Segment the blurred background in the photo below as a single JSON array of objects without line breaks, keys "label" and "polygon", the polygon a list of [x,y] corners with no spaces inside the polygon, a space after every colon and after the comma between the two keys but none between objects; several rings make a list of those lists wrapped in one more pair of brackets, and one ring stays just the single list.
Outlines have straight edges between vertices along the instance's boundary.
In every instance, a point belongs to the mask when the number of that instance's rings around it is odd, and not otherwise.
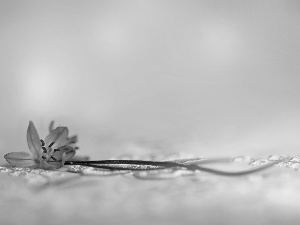
[{"label": "blurred background", "polygon": [[12,151],[27,151],[26,132],[29,119],[34,122],[42,138],[46,136],[50,121],[55,120],[57,125],[69,126],[70,134],[79,134],[80,154],[90,155],[92,159],[102,159],[123,154],[135,154],[139,155],[181,152],[203,156],[234,156],[238,155],[265,156],[271,153],[297,154],[300,146],[300,14],[300,2],[296,0],[286,1],[198,1],[194,0],[96,1],[77,1],[73,0],[43,1],[0,0],[0,151],[1,155]]}]

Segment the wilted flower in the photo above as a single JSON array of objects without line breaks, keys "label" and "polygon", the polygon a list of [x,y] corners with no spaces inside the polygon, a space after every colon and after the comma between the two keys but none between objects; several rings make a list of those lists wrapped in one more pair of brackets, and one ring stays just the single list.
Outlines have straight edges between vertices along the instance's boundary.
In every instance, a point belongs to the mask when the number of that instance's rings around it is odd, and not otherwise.
[{"label": "wilted flower", "polygon": [[28,146],[32,154],[25,152],[15,152],[9,153],[4,156],[7,161],[13,166],[46,169],[57,169],[63,166],[66,160],[71,158],[76,154],[75,149],[71,146],[67,144],[71,143],[68,137],[68,127],[59,127],[52,129],[48,136],[43,140],[40,139],[36,129],[32,121],[30,121],[27,132],[27,140]]}]

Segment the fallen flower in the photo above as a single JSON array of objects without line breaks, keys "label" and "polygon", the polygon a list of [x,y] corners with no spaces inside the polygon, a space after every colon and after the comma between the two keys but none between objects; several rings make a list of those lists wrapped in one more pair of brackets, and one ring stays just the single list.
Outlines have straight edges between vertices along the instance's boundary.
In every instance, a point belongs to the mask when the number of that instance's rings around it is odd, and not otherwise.
[{"label": "fallen flower", "polygon": [[43,140],[40,139],[36,129],[32,121],[30,121],[27,132],[27,141],[31,154],[26,152],[15,152],[9,153],[4,156],[7,162],[14,166],[44,169],[57,169],[63,166],[66,160],[68,160],[74,156],[76,152],[74,148],[69,145],[68,134],[69,132],[67,127],[58,127],[52,130],[47,137]]},{"label": "fallen flower", "polygon": [[13,166],[34,168],[47,169],[57,169],[62,167],[63,165],[87,167],[102,171],[130,171],[134,172],[145,171],[157,171],[154,173],[159,174],[161,170],[163,175],[166,169],[172,172],[180,171],[181,170],[193,173],[193,172],[200,171],[225,176],[241,176],[250,174],[261,171],[288,160],[288,157],[277,157],[262,165],[250,169],[239,171],[224,171],[207,167],[207,164],[219,162],[234,162],[234,159],[226,158],[228,159],[221,158],[207,159],[205,160],[200,158],[192,159],[182,159],[167,161],[128,160],[103,160],[89,161],[87,156],[76,159],[72,158],[76,153],[74,145],[78,138],[75,136],[68,138],[68,127],[61,127],[53,128],[54,124],[53,121],[50,125],[50,134],[43,140],[41,141],[34,125],[30,120],[27,132],[27,141],[31,154],[26,152],[15,152],[9,153],[4,156],[7,161]]}]

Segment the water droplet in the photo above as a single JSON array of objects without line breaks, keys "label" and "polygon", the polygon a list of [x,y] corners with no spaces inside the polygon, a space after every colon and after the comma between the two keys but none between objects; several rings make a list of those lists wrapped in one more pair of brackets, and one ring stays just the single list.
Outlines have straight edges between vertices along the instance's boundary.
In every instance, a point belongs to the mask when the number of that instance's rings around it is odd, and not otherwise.
[{"label": "water droplet", "polygon": [[13,170],[14,169],[0,166],[0,172],[12,172]]},{"label": "water droplet", "polygon": [[36,174],[47,174],[50,172],[48,170],[38,169],[33,169],[29,172]]},{"label": "water droplet", "polygon": [[176,169],[166,169],[162,170],[144,171],[137,171],[133,172],[133,176],[140,179],[147,179],[151,180],[156,179],[162,180],[160,179],[170,179],[182,176],[187,176],[194,175],[197,173],[199,173],[199,171],[195,171]]},{"label": "water droplet", "polygon": [[287,158],[287,157],[288,156],[284,155],[272,154],[274,155],[270,155],[268,158],[269,161],[276,161],[281,160]]},{"label": "water droplet", "polygon": [[251,161],[251,157],[249,156],[240,156],[233,158],[233,161],[236,162],[250,162]]},{"label": "water droplet", "polygon": [[106,176],[110,176],[122,174],[130,173],[130,171],[120,170],[117,171],[117,170],[98,169],[90,167],[88,167],[84,169],[81,172],[82,174],[87,175],[91,175]]},{"label": "water droplet", "polygon": [[20,167],[16,167],[12,169],[15,171],[24,171],[25,168]]},{"label": "water droplet", "polygon": [[166,170],[154,171],[137,171],[133,173],[133,176],[140,179],[151,179],[149,180],[156,179],[169,179],[174,178],[180,176],[180,174],[175,172],[173,169],[164,169]]},{"label": "water droplet", "polygon": [[87,168],[87,167],[79,165],[71,165],[73,166],[68,166],[68,171],[70,172],[74,172],[78,173],[82,172],[83,169]]},{"label": "water droplet", "polygon": [[281,162],[276,164],[275,163],[274,167],[287,167],[287,162]]},{"label": "water droplet", "polygon": [[269,161],[265,159],[257,159],[259,160],[252,161],[249,165],[255,166],[259,166],[267,164]]},{"label": "water droplet", "polygon": [[293,162],[300,163],[300,156],[295,156],[297,157],[293,157],[288,161]]},{"label": "water droplet", "polygon": [[291,168],[295,170],[299,170],[300,168],[300,163],[292,163],[289,168]]}]

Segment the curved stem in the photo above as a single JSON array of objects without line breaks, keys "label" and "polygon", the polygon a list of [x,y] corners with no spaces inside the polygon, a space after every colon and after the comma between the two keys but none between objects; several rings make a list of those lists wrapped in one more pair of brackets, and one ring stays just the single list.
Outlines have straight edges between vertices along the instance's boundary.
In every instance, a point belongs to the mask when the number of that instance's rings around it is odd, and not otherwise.
[{"label": "curved stem", "polygon": [[228,176],[239,176],[246,175],[257,172],[264,170],[273,166],[278,163],[279,163],[277,160],[276,162],[272,162],[262,166],[257,167],[253,169],[240,171],[235,172],[231,172],[214,169],[209,168],[205,167],[203,167],[195,165],[196,166],[198,170],[205,172],[212,173],[217,175]]},{"label": "curved stem", "polygon": [[[184,164],[171,161],[154,161],[132,160],[111,160],[89,161],[69,161],[65,162],[65,165],[79,165],[97,168],[100,168],[114,170],[130,170],[134,171],[151,170],[158,170],[170,168],[179,167],[194,171],[196,170],[224,176],[240,176],[249,174],[263,170],[269,168],[278,163],[286,159],[275,161],[259,167],[253,169],[241,171],[233,172],[224,171],[205,167],[197,165],[195,164],[203,163],[198,161],[194,164]],[[153,166],[157,166],[161,168],[135,168],[107,166],[108,165],[130,165]],[[205,163],[209,163],[209,161],[202,161]]]}]

